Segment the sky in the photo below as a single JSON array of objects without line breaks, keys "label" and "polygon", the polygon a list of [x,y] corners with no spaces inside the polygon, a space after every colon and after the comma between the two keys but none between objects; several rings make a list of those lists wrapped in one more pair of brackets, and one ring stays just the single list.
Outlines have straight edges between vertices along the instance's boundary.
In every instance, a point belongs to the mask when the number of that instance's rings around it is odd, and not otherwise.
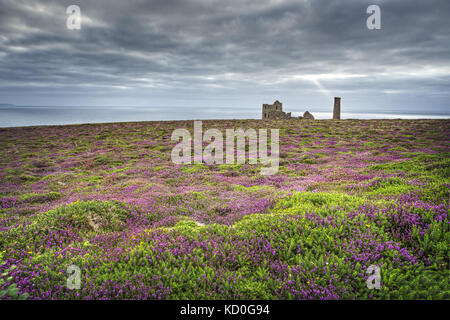
[{"label": "sky", "polygon": [[[54,106],[62,108],[104,106],[170,107],[203,108],[210,110],[261,110],[261,104],[281,100],[285,111],[331,112],[335,95],[342,98],[342,112],[407,113],[450,115],[450,0],[392,0],[388,1],[336,0],[171,0],[140,1],[134,0],[104,0],[78,1],[0,0],[0,103],[24,106]],[[68,29],[66,8],[77,4],[81,10],[81,30]],[[369,5],[378,5],[381,11],[381,29],[367,29],[366,21],[370,15],[366,11]]]}]

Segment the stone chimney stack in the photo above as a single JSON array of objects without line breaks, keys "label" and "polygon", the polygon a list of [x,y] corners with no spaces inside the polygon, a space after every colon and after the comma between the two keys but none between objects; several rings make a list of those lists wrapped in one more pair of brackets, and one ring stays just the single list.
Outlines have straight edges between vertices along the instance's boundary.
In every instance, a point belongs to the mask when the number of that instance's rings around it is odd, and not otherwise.
[{"label": "stone chimney stack", "polygon": [[333,119],[336,120],[340,120],[341,108],[340,101],[341,103],[341,99],[340,97],[336,97],[334,98],[334,102]]}]

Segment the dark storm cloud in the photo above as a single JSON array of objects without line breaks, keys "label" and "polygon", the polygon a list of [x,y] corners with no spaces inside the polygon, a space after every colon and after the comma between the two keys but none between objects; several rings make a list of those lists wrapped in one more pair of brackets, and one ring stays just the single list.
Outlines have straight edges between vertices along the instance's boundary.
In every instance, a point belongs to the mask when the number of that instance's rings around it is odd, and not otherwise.
[{"label": "dark storm cloud", "polygon": [[[450,113],[448,89],[450,85],[450,2],[446,0],[348,1],[303,0],[283,1],[241,0],[223,1],[189,0],[125,1],[34,1],[0,0],[0,102],[27,104],[49,103],[58,105],[127,104],[148,105],[154,103],[173,105],[183,104],[225,106],[235,101],[253,105],[278,98],[294,103],[303,102],[319,106],[326,105],[332,95],[343,95],[357,108],[371,107],[381,103],[388,107],[401,109],[405,107],[428,108],[431,112]],[[381,6],[382,29],[374,31],[366,29],[366,9],[371,3]],[[78,31],[66,29],[66,6],[79,4],[82,15],[82,29]],[[421,102],[430,101],[429,107]]]}]

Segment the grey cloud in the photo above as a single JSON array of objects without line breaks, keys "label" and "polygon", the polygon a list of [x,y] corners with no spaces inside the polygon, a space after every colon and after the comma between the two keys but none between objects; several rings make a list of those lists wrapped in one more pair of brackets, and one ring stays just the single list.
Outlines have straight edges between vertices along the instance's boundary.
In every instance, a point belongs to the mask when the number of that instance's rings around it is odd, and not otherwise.
[{"label": "grey cloud", "polygon": [[[57,1],[18,1],[0,0],[0,98],[0,102],[20,104],[47,103],[58,105],[84,105],[116,103],[125,104],[205,105],[223,107],[241,101],[245,107],[253,107],[276,98],[294,105],[304,104],[319,109],[329,105],[330,95],[344,95],[344,101],[351,101],[354,109],[392,108],[421,108],[430,96],[428,112],[450,114],[450,36],[450,2],[445,0],[420,1],[416,0],[378,1],[307,0],[277,1],[247,0],[213,1],[162,0],[152,1],[77,1],[85,18],[81,31],[66,30],[65,7],[73,3]],[[372,31],[366,28],[366,9],[371,3],[380,5],[382,14],[382,30]]]}]

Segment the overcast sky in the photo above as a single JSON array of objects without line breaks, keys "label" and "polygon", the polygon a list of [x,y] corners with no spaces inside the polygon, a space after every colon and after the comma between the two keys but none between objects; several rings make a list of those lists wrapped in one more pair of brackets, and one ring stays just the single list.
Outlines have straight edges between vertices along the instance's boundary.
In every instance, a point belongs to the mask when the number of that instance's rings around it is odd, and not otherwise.
[{"label": "overcast sky", "polygon": [[[0,102],[19,105],[78,106],[188,106],[218,108],[260,109],[262,103],[271,103],[276,99],[283,101],[285,111],[331,111],[333,96],[341,96],[343,112],[409,112],[425,114],[450,114],[450,0],[401,0],[379,1],[345,0],[218,0],[164,0],[148,1],[126,0],[115,1],[109,0],[74,1],[0,0]],[[381,7],[381,30],[370,30],[366,27],[367,7],[373,3]],[[68,30],[66,8],[73,3],[81,8],[81,30]]]}]

